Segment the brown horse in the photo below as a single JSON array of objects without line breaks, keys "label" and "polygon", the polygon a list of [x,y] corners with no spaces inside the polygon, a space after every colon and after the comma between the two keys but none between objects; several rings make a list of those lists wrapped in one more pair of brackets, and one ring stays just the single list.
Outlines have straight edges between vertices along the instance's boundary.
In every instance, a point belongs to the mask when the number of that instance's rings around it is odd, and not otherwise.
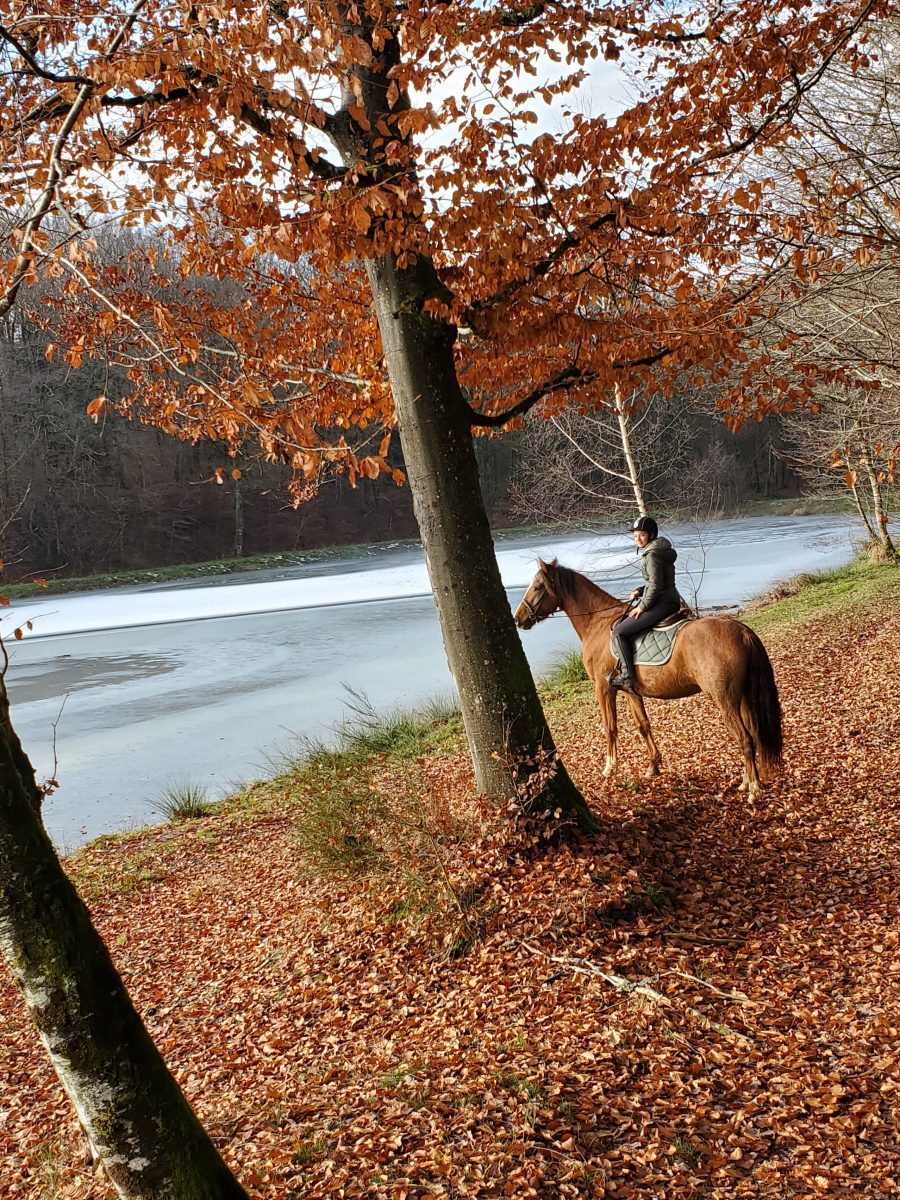
[{"label": "brown horse", "polygon": [[[782,730],[780,702],[770,659],[759,637],[747,626],[731,617],[706,617],[692,620],[679,630],[670,660],[663,665],[637,667],[636,678],[640,695],[624,692],[650,756],[649,776],[658,775],[661,757],[647,717],[643,698],[674,699],[702,693],[713,699],[741,749],[744,762],[742,786],[753,800],[761,794],[761,777],[769,774],[781,762]],[[566,612],[581,640],[585,667],[593,683],[607,732],[607,753],[604,776],[609,778],[616,769],[617,718],[616,694],[606,680],[617,664],[610,648],[610,625],[629,608],[579,573],[557,564],[539,561],[539,571],[513,615],[519,628],[527,629],[559,610]]]}]

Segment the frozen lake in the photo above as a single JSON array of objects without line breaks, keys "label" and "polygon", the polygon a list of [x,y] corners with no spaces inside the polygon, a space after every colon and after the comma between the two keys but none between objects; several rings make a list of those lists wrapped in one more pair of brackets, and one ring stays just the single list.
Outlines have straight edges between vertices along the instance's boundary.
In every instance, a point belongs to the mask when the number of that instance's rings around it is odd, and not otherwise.
[{"label": "frozen lake", "polygon": [[[99,834],[154,822],[153,805],[166,785],[188,780],[206,785],[216,797],[271,771],[271,764],[298,736],[326,739],[346,711],[346,685],[364,693],[376,708],[413,704],[452,687],[420,548],[389,547],[264,573],[19,602],[3,614],[3,632],[31,618],[35,626],[22,642],[10,641],[9,687],[15,725],[41,779],[53,773],[55,724],[58,789],[45,803],[45,822],[60,849],[70,849]],[[739,604],[782,578],[843,563],[853,558],[850,518],[792,517],[721,521],[702,529],[676,525],[666,529],[679,551],[679,587],[689,600],[697,587],[703,608]],[[505,539],[496,545],[502,576],[514,605],[534,574],[536,556],[553,557],[589,575],[616,594],[625,595],[639,579],[629,535],[625,533]],[[522,636],[530,661],[538,674],[577,641],[568,620],[556,617]]]}]

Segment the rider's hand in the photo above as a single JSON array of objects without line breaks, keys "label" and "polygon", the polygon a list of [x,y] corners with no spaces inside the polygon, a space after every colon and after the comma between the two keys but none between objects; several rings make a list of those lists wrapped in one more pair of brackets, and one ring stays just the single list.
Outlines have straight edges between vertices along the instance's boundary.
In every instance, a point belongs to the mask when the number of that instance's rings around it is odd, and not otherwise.
[{"label": "rider's hand", "polygon": [[639,590],[635,588],[632,592],[629,599],[632,603],[637,600],[640,594]]}]

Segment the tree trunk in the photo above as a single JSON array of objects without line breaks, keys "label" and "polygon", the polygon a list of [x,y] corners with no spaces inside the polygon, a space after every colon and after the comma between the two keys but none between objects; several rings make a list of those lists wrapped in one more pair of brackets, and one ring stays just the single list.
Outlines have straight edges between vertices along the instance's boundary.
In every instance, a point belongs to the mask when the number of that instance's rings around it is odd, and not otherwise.
[{"label": "tree trunk", "polygon": [[438,292],[439,284],[429,259],[420,258],[415,267],[398,268],[393,257],[383,257],[366,262],[395,402],[404,457],[450,668],[455,678],[479,792],[498,797],[517,796],[526,808],[559,808],[576,818],[582,828],[594,828],[594,819],[558,757],[502,584],[481,493],[468,409],[458,383],[453,355],[454,329],[422,312],[423,301]]},{"label": "tree trunk", "polygon": [[233,482],[234,486],[234,527],[233,556],[240,559],[243,555],[244,531],[244,512],[242,490],[240,477],[235,477]]},{"label": "tree trunk", "polygon": [[[424,312],[428,299],[448,299],[431,258],[419,251],[401,268],[394,253],[383,253],[365,262],[394,399],[404,459],[451,672],[455,679],[479,792],[499,798],[516,797],[525,809],[562,810],[584,829],[597,828],[593,816],[559,759],[502,585],[480,486],[468,407],[459,384],[454,357],[455,327]],[[410,102],[405,91],[390,99],[394,75],[402,78],[399,30],[375,47],[374,20],[343,0],[337,5],[344,31],[369,43],[372,63],[353,66],[342,88],[342,109],[330,122],[329,133],[347,167],[357,172],[364,163],[372,179],[396,176],[396,168],[384,159],[384,137],[373,132],[388,126]],[[413,155],[404,172],[410,186],[418,187]],[[422,220],[409,211],[406,217],[413,226]],[[360,104],[365,112],[364,123],[354,111]]]},{"label": "tree trunk", "polygon": [[879,540],[870,522],[861,498],[856,478],[856,473],[852,466],[848,455],[845,451],[842,456],[846,469],[845,479],[853,497],[854,503],[858,513],[866,529],[870,543],[874,546],[879,545]]},{"label": "tree trunk", "polygon": [[60,864],[39,816],[40,796],[32,768],[9,721],[4,690],[0,712],[0,944],[62,1084],[74,1106],[94,1152],[120,1196],[128,1200],[247,1200],[246,1194],[222,1160],[163,1061],[139,1017],[84,906]]},{"label": "tree trunk", "polygon": [[860,442],[862,449],[862,457],[869,483],[872,496],[876,530],[878,541],[886,555],[892,558],[896,558],[896,549],[888,531],[888,518],[884,508],[882,493],[871,451],[866,435],[860,431]]},{"label": "tree trunk", "polygon": [[631,484],[640,516],[647,516],[648,512],[639,472],[633,452],[627,415],[622,397],[621,388],[617,385],[615,391],[615,408],[618,421],[623,452],[627,465]]}]

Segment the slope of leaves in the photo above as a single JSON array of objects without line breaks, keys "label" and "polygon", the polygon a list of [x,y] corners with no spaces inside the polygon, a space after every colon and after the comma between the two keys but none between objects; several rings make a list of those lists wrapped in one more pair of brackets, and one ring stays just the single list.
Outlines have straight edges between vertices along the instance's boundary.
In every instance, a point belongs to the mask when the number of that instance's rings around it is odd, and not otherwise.
[{"label": "slope of leaves", "polygon": [[[896,666],[900,652],[900,581],[888,571],[837,624],[825,609],[767,632],[785,705],[787,759],[784,773],[755,809],[737,791],[736,754],[702,699],[650,707],[666,759],[662,778],[642,781],[643,751],[625,719],[620,781],[602,782],[599,722],[587,686],[577,683],[555,710],[563,750],[604,824],[596,839],[560,842],[475,806],[462,756],[421,760],[417,785],[443,797],[468,822],[468,840],[435,838],[430,900],[409,906],[400,873],[315,876],[304,863],[295,832],[300,796],[287,779],[258,790],[255,805],[122,843],[99,843],[70,864],[146,1022],[194,1105],[251,1192],[260,1197],[708,1197],[898,1197],[900,1068],[897,1033],[900,735]],[[108,1190],[86,1167],[75,1120],[10,985],[0,993],[0,1155],[8,1164],[5,1195],[100,1200]],[[381,795],[409,795],[410,770],[382,761],[371,768]],[[477,934],[459,945],[461,927]]]}]

